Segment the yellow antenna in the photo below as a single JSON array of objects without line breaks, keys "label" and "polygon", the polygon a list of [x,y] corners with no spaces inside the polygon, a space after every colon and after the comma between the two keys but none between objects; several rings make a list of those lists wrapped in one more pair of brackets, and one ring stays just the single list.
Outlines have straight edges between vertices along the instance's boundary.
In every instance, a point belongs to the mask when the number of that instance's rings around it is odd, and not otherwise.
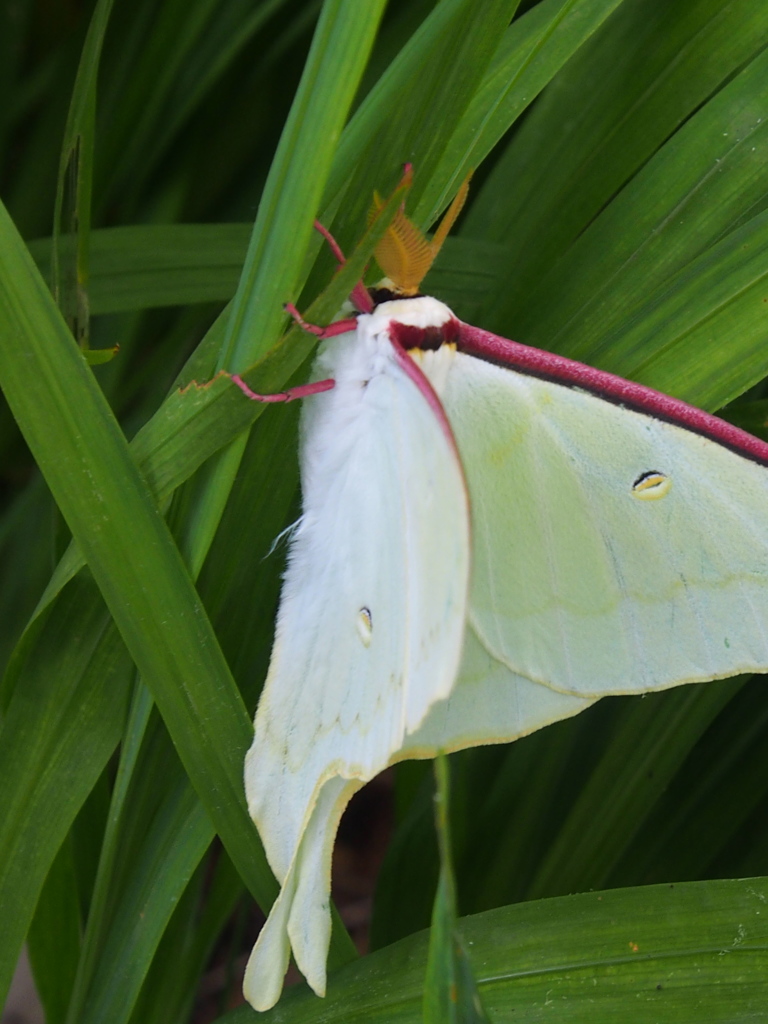
[{"label": "yellow antenna", "polygon": [[[376,259],[387,277],[394,284],[394,290],[404,295],[416,294],[434,259],[429,241],[400,208],[375,250]],[[378,208],[381,201],[375,194],[374,201]]]},{"label": "yellow antenna", "polygon": [[[469,173],[449,207],[431,241],[414,225],[401,208],[375,250],[376,259],[387,277],[392,282],[394,291],[404,296],[411,296],[417,294],[422,281],[427,274],[465,202],[472,172]],[[374,193],[374,201],[371,214],[375,214],[383,205],[378,193]]]},{"label": "yellow antenna", "polygon": [[468,194],[470,178],[473,172],[470,171],[443,217],[430,243],[433,261],[437,256],[446,238],[464,206]]}]

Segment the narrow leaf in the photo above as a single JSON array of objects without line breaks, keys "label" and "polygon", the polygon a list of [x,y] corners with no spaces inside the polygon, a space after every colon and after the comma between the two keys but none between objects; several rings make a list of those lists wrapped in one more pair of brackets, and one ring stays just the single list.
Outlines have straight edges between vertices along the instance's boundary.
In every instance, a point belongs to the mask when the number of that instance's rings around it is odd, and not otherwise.
[{"label": "narrow leaf", "polygon": [[447,756],[440,753],[435,761],[436,790],[435,801],[435,814],[441,865],[437,892],[433,911],[424,994],[424,1024],[488,1024],[488,1018],[483,1007],[469,960],[462,941],[457,921],[456,889],[452,863],[450,828],[450,786]]}]

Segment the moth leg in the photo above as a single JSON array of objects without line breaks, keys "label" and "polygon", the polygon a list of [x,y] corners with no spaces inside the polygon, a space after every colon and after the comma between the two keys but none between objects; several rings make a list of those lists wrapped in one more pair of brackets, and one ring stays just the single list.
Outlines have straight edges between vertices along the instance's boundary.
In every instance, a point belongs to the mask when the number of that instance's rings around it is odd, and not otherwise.
[{"label": "moth leg", "polygon": [[314,227],[324,238],[328,244],[340,267],[346,263],[346,258],[339,244],[329,229],[324,226],[317,218],[314,222]]},{"label": "moth leg", "polygon": [[[367,290],[362,281],[358,281],[352,290],[350,297],[353,304],[360,312],[371,313],[373,309],[373,303]],[[314,220],[314,227],[324,238],[327,242],[340,267],[346,263],[346,258],[334,236],[319,220]]]},{"label": "moth leg", "polygon": [[324,327],[311,324],[305,321],[293,303],[286,303],[283,308],[303,330],[323,339],[356,330],[357,326],[357,318],[351,317],[336,321]]},{"label": "moth leg", "polygon": [[[332,389],[336,383],[332,378],[309,383],[285,391],[272,394],[265,394],[254,392],[239,374],[230,374],[230,378],[236,385],[250,400],[262,402],[288,402],[306,397]],[[304,320],[294,305],[289,303],[283,307],[302,329],[321,338],[327,338],[355,330],[357,326],[356,318],[350,318],[335,322],[325,327],[310,324]]]},{"label": "moth leg", "polygon": [[288,402],[330,390],[335,386],[335,381],[331,379],[322,380],[293,388],[286,391],[272,394],[262,394],[252,391],[241,377],[235,373],[229,377],[243,393],[251,400],[267,403],[282,402]]}]

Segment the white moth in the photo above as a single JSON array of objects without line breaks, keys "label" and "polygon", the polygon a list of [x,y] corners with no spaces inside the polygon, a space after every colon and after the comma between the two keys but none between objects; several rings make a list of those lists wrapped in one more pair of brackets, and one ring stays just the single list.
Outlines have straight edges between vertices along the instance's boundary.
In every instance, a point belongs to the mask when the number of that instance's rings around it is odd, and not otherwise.
[{"label": "white moth", "polygon": [[417,294],[420,283],[464,201],[463,187],[431,244],[400,211],[376,255],[389,278],[386,292],[355,293],[364,311],[326,333],[313,373],[315,380],[303,409],[300,450],[303,514],[291,540],[272,657],[244,770],[248,805],[282,889],[250,958],[244,992],[256,1010],[277,1002],[291,951],[313,990],[324,995],[330,926],[330,861],[336,829],[350,796],[391,762],[479,744],[509,741],[579,711],[606,694],[643,692],[750,671],[768,672],[768,445],[706,413],[627,381],[463,324],[438,300]]}]

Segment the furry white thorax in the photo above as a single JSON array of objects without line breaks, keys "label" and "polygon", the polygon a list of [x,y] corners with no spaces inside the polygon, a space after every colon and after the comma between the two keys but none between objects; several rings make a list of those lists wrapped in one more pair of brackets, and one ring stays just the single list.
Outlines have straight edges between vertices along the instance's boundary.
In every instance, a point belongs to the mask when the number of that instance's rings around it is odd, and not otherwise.
[{"label": "furry white thorax", "polygon": [[454,317],[449,307],[429,295],[410,298],[396,299],[382,303],[371,313],[358,315],[356,330],[330,338],[321,345],[312,373],[312,379],[333,378],[336,382],[335,393],[349,385],[362,386],[379,373],[384,372],[393,358],[389,328],[392,321],[419,328],[439,327]]},{"label": "furry white thorax", "polygon": [[398,298],[381,303],[377,306],[372,314],[364,314],[360,319],[367,317],[377,319],[381,317],[389,321],[394,320],[410,326],[425,328],[441,326],[454,317],[452,311],[443,303],[433,297],[424,295],[407,298]]},{"label": "furry white thorax", "polygon": [[[430,295],[384,301],[371,313],[358,315],[356,329],[327,339],[321,345],[312,372],[312,380],[333,379],[336,385],[332,390],[304,400],[301,430],[302,441],[300,454],[305,508],[320,500],[320,494],[337,479],[338,466],[332,465],[344,452],[334,441],[338,436],[354,437],[364,405],[369,408],[378,389],[369,387],[380,375],[399,374],[389,330],[392,321],[419,328],[440,327],[455,316],[448,307]],[[431,365],[439,353],[429,352],[427,363]]]}]

